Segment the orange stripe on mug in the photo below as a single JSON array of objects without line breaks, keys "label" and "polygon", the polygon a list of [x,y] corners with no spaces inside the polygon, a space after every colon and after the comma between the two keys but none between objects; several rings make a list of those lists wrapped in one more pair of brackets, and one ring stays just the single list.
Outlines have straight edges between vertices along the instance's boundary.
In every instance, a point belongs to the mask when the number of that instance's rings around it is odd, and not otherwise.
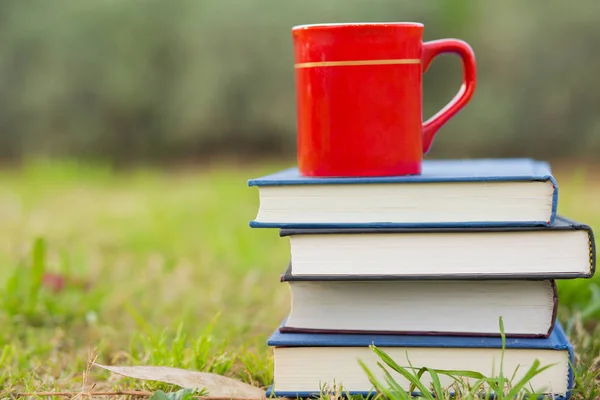
[{"label": "orange stripe on mug", "polygon": [[421,63],[421,59],[384,59],[380,60],[365,60],[343,61],[334,61],[312,62],[308,62],[295,64],[294,68],[308,68],[321,67],[344,66],[349,66],[372,65],[384,65],[407,64],[417,64]]}]

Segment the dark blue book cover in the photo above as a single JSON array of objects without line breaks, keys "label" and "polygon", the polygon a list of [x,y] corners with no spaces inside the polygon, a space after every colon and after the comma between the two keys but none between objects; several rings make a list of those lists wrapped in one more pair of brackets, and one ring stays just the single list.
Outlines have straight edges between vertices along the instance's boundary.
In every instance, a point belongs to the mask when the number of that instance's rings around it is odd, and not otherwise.
[{"label": "dark blue book cover", "polygon": [[[380,348],[398,347],[459,348],[485,348],[502,349],[502,339],[498,337],[441,336],[401,335],[353,334],[305,333],[283,333],[277,328],[266,342],[270,347],[366,347],[372,344]],[[560,323],[557,319],[551,335],[546,338],[506,338],[505,349],[525,349],[546,350],[567,351],[569,360],[567,391],[566,396],[557,396],[556,399],[569,399],[574,383],[574,375],[572,367],[575,361],[573,348]],[[280,397],[312,397],[320,395],[315,392],[283,392],[274,390],[270,387],[267,391],[267,396],[274,395]],[[368,396],[374,394],[367,392],[351,392],[347,394]]]},{"label": "dark blue book cover", "polygon": [[[364,347],[373,344],[379,347],[428,347],[451,348],[502,348],[502,341],[500,337],[464,336],[401,335],[359,334],[352,334],[340,333],[336,334],[322,333],[281,333],[278,327],[267,340],[267,345],[273,347]],[[546,338],[506,338],[506,349],[530,349],[573,350],[560,322],[556,321],[552,333]]]},{"label": "dark blue book cover", "polygon": [[262,177],[248,180],[248,186],[253,187],[314,185],[351,185],[384,184],[440,183],[463,182],[526,182],[531,181],[550,182],[553,187],[551,212],[547,220],[539,221],[494,221],[486,222],[476,221],[431,223],[405,222],[341,223],[270,222],[251,221],[249,226],[257,228],[293,228],[380,227],[475,226],[545,226],[552,225],[556,214],[558,198],[558,185],[547,162],[525,159],[484,159],[462,160],[427,160],[423,162],[422,174],[406,176],[368,177],[346,177],[342,178],[328,177],[307,177],[300,175],[296,167],[287,169]]}]

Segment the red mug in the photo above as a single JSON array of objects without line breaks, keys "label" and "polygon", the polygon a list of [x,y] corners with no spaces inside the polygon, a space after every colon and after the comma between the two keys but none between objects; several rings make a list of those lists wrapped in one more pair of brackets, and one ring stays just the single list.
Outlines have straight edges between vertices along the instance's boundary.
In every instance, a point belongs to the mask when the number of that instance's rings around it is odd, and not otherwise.
[{"label": "red mug", "polygon": [[[297,105],[298,171],[305,176],[344,177],[410,175],[420,174],[423,157],[428,151],[436,132],[470,100],[476,87],[476,69],[474,52],[464,40],[446,39],[422,42],[423,25],[419,23],[342,23],[294,26],[292,30],[294,49]],[[457,95],[440,111],[426,122],[422,122],[422,77],[435,56],[443,53],[456,53],[461,57],[463,66],[463,83]]]}]

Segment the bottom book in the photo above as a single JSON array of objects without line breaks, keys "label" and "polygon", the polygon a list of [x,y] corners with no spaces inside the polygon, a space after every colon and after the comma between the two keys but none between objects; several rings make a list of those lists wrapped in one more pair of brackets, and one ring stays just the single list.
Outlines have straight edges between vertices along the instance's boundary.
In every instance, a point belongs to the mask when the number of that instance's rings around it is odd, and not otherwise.
[{"label": "bottom book", "polygon": [[[526,387],[534,392],[553,396],[558,399],[569,399],[574,379],[572,367],[574,360],[573,348],[557,320],[550,337],[525,339],[507,338],[503,353],[501,337],[434,336],[304,333],[281,333],[278,328],[266,342],[274,350],[274,375],[273,384],[267,391],[267,396],[286,397],[309,397],[318,396],[324,388],[332,389],[341,386],[343,394],[373,395],[373,386],[357,360],[362,360],[379,381],[385,382],[385,375],[376,362],[381,361],[369,345],[373,344],[388,354],[398,365],[408,368],[412,365],[416,369],[423,367],[441,370],[465,370],[474,371],[490,377],[497,376],[503,359],[503,375],[515,383],[523,377],[537,358],[541,367],[552,365],[530,380]],[[404,389],[408,390],[408,381],[386,365],[387,370]],[[440,375],[441,385],[452,391],[452,377]],[[421,381],[429,388],[431,382],[429,374],[425,373]]]}]

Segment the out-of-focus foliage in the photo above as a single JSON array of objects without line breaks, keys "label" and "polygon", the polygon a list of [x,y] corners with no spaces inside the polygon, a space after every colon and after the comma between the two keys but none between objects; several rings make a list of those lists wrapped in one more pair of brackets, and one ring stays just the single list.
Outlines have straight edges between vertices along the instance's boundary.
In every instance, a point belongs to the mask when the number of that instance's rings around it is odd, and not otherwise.
[{"label": "out-of-focus foliage", "polygon": [[[0,3],[0,158],[41,155],[107,158],[120,162],[177,160],[226,152],[248,156],[255,154],[291,154],[295,151],[296,123],[291,28],[295,24],[359,21],[419,21],[425,23],[425,40],[454,36],[465,40],[473,46],[478,61],[478,85],[471,103],[439,132],[431,156],[477,156],[592,157],[600,152],[600,3],[593,0],[581,0],[574,4],[558,0],[537,1],[397,0],[170,0],[82,0],[5,0]],[[457,57],[445,54],[435,61],[425,76],[424,119],[433,114],[452,98],[459,87],[461,72]]]}]

